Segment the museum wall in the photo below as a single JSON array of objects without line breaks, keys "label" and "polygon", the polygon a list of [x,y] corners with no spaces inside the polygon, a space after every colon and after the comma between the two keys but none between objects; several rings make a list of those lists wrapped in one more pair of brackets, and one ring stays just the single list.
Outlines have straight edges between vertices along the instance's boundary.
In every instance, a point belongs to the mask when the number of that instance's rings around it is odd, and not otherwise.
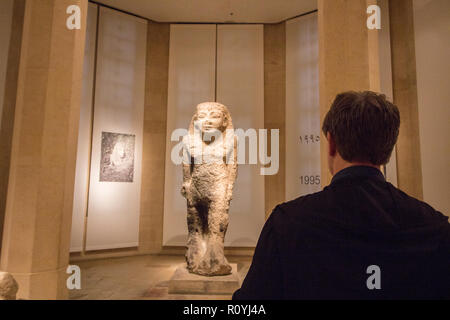
[{"label": "museum wall", "polygon": [[444,0],[414,0],[414,19],[415,43],[419,116],[419,128],[423,183],[423,196],[425,201],[446,215],[450,215],[449,179],[450,175],[450,150],[449,146],[450,92],[449,88],[450,78],[450,64],[448,63],[450,55],[450,21],[449,17],[450,7],[450,1]]},{"label": "museum wall", "polygon": [[[320,134],[321,136],[319,101],[319,78],[318,61],[319,57],[317,12],[286,21],[286,154],[290,155],[286,159],[286,200],[293,199],[301,195],[321,191],[320,178],[323,174],[320,167]],[[389,10],[387,0],[380,0],[379,4],[383,13],[382,18],[382,29],[377,33],[374,49],[378,50],[379,79],[378,90],[383,93],[392,100],[392,81],[389,26]],[[397,186],[396,161],[395,149],[389,162],[383,170],[387,180]]]},{"label": "museum wall", "polygon": [[[280,128],[281,156],[280,172],[275,176],[260,175],[261,163],[240,165],[230,209],[230,223],[224,245],[229,248],[253,248],[266,218],[275,204],[321,189],[320,141],[318,16],[315,12],[277,24],[265,25],[168,24],[146,21],[133,16],[100,7],[97,15],[97,6],[90,3],[85,57],[83,97],[80,125],[71,248],[73,252],[120,248],[138,248],[139,253],[182,252],[187,236],[185,199],[181,195],[182,169],[171,161],[171,150],[180,140],[171,141],[171,133],[178,128],[187,129],[198,102],[217,101],[229,106],[235,129]],[[427,21],[429,12],[420,11],[416,2],[416,33],[420,122],[425,199],[443,211],[448,209],[445,175],[437,173],[436,168],[445,173],[448,156],[436,157],[436,139],[445,139],[445,117],[434,118],[436,113],[425,111],[431,104],[438,112],[445,113],[446,89],[432,89],[444,85],[447,78],[433,78],[439,63],[430,65],[428,47],[436,45],[437,38],[421,36],[432,31],[443,39],[446,35],[439,27],[439,15],[435,21],[435,26]],[[101,154],[120,139],[134,143],[132,181],[100,181],[105,164]],[[379,53],[379,83],[374,86],[393,99],[388,1],[381,0],[383,27],[376,41],[369,41]],[[388,181],[397,185],[397,161],[395,151],[386,170]],[[445,54],[433,49],[434,61],[443,61]]]},{"label": "museum wall", "polygon": [[88,202],[89,186],[89,175],[91,160],[92,120],[94,89],[95,62],[97,42],[97,30],[98,6],[89,2],[88,12],[85,50],[83,70],[83,81],[80,111],[80,119],[78,137],[77,158],[77,162],[74,191],[71,242],[71,251],[81,251],[84,245],[85,226],[87,222],[86,215]]},{"label": "museum wall", "polygon": [[195,107],[199,102],[215,101],[216,28],[215,24],[189,25],[170,25],[170,39],[167,118],[164,200],[163,239],[163,245],[182,245],[186,243],[187,235],[186,212],[186,203],[180,192],[182,183],[182,172],[181,165],[174,164],[171,160],[171,150],[179,141],[171,141],[171,133],[178,128],[188,129],[191,118],[195,111]]},{"label": "museum wall", "polygon": [[[171,161],[171,150],[180,140],[171,141],[171,133],[178,128],[187,128],[198,103],[206,101],[218,101],[228,106],[232,115],[234,128],[249,129],[280,128],[280,170],[275,176],[264,176],[260,174],[261,163],[240,165],[230,209],[230,223],[225,241],[227,248],[254,248],[266,217],[276,204],[302,195],[320,190],[320,131],[318,61],[318,36],[317,13],[309,14],[274,25],[165,24],[148,22],[148,34],[145,85],[144,120],[134,124],[135,129],[143,123],[146,141],[143,158],[137,157],[135,171],[142,164],[143,175],[140,198],[119,190],[111,197],[104,186],[121,186],[123,182],[99,182],[100,129],[96,129],[96,123],[107,122],[113,112],[111,100],[102,114],[102,90],[108,90],[107,80],[99,74],[105,59],[99,43],[95,62],[96,6],[91,4],[86,51],[85,84],[81,116],[76,188],[73,220],[72,251],[80,251],[85,242],[85,250],[139,247],[141,253],[171,252],[169,248],[183,248],[186,243],[186,202],[181,195],[182,169]],[[116,101],[120,103],[123,93],[115,87]],[[122,228],[129,240],[119,241]],[[97,37],[101,41],[103,30],[99,28]],[[122,200],[127,201],[127,208],[119,206]],[[102,25],[102,10],[111,11],[101,8],[99,26]],[[117,12],[114,19],[125,15]],[[117,132],[117,123],[110,131]],[[140,216],[130,213],[140,211]],[[388,54],[383,60],[391,59]],[[388,36],[383,43],[389,43]],[[94,244],[88,239],[96,239]]]},{"label": "museum wall", "polygon": [[319,60],[317,12],[286,21],[286,154],[290,155],[286,159],[286,200],[294,199],[301,195],[321,191],[320,179],[321,175],[320,160],[320,139],[321,131],[320,127],[319,96],[318,88],[319,81],[318,58]]},{"label": "museum wall", "polygon": [[[117,113],[112,102],[102,98],[108,90],[108,81],[101,73],[106,54],[101,52],[103,33],[118,31],[102,29],[104,12],[112,14],[111,10],[100,7],[99,22],[97,18],[96,5],[90,4],[85,54],[83,100],[81,111],[71,250],[75,252],[138,246],[141,253],[160,252],[165,248],[182,247],[186,244],[186,203],[180,192],[182,177],[181,167],[171,162],[171,150],[179,142],[169,140],[175,128],[187,128],[198,103],[205,101],[218,101],[228,106],[232,115],[234,128],[249,129],[280,128],[281,171],[272,177],[260,175],[261,163],[240,165],[230,209],[230,220],[225,245],[233,248],[254,247],[266,218],[276,204],[320,188],[317,177],[320,173],[318,143],[315,138],[320,133],[318,109],[318,75],[317,14],[308,15],[275,25],[242,25],[174,24],[170,25],[149,22],[148,31],[146,79],[145,118],[139,125],[144,123],[147,140],[156,146],[144,145],[144,158],[136,157],[136,169],[145,164],[145,179],[142,183],[141,198],[134,198],[122,191],[112,194],[107,189],[114,185],[119,186],[124,182],[99,182],[101,146],[99,123],[111,122],[110,131],[117,132],[118,124],[108,118]],[[278,193],[279,189],[284,191],[269,201],[264,201],[264,193]],[[120,100],[124,92],[115,87],[115,102],[125,104]],[[120,241],[121,229],[133,240]],[[264,43],[265,37],[269,40],[275,37],[284,43]],[[296,156],[285,158],[285,147]],[[120,208],[121,199],[126,199],[127,208]],[[166,106],[164,102],[164,80],[167,88]],[[140,217],[132,214],[131,206],[140,212]],[[164,55],[169,60],[156,63],[151,57],[160,61]],[[161,133],[162,120],[165,124],[165,135]],[[164,153],[159,146],[163,141],[165,145]],[[125,14],[116,13],[114,20]],[[286,114],[279,112],[286,107]],[[153,190],[151,197],[148,190]]]},{"label": "museum wall", "polygon": [[91,250],[137,246],[139,226],[143,125],[146,53],[146,38],[147,24],[145,20],[106,8],[101,7],[99,16],[95,95],[94,104],[92,146],[89,192],[86,249]]},{"label": "museum wall", "polygon": [[[233,128],[246,130],[252,128],[258,130],[264,128],[264,62],[263,57],[264,51],[263,25],[218,25],[217,36],[217,100],[229,107],[233,120]],[[265,221],[264,193],[265,183],[264,176],[260,174],[261,164],[261,158],[254,164],[247,163],[238,165],[238,174],[233,191],[233,197],[230,207],[230,223],[225,241],[225,246],[244,247],[252,247],[256,245],[260,233]],[[260,142],[260,134],[257,141]],[[248,154],[250,149],[246,148]]]},{"label": "museum wall", "polygon": [[71,247],[71,251],[108,249],[138,247],[139,231],[140,201],[144,102],[147,21],[136,17],[103,7],[99,7],[98,24],[96,20],[96,7],[91,3],[88,14],[88,33],[85,54],[84,79],[77,160],[77,167]]}]

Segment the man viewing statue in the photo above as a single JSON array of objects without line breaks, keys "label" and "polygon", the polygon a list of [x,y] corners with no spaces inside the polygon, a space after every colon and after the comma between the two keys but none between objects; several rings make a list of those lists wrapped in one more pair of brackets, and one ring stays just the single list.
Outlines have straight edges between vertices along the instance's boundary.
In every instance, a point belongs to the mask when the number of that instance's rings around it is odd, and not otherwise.
[{"label": "man viewing statue", "polygon": [[424,202],[413,198],[386,181],[380,168],[388,162],[397,140],[400,128],[400,114],[398,108],[383,95],[367,91],[363,92],[347,92],[337,95],[323,122],[323,132],[326,139],[329,170],[333,176],[331,183],[319,192],[303,196],[276,206],[266,222],[257,244],[252,263],[241,288],[233,294],[233,298],[246,300],[267,299],[450,299],[450,225],[447,217]]}]

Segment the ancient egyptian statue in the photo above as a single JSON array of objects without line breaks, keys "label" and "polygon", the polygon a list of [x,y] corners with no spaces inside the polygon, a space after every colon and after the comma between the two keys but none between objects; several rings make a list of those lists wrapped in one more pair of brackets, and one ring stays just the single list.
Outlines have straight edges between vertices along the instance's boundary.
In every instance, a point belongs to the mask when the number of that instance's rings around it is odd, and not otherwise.
[{"label": "ancient egyptian statue", "polygon": [[226,275],[231,273],[231,267],[224,255],[224,239],[229,221],[228,213],[233,187],[237,172],[237,142],[233,129],[232,121],[228,108],[217,102],[206,102],[198,105],[189,127],[189,134],[184,137],[183,183],[181,193],[187,200],[187,213],[188,237],[186,257],[187,267],[191,273],[210,276],[217,275]]}]

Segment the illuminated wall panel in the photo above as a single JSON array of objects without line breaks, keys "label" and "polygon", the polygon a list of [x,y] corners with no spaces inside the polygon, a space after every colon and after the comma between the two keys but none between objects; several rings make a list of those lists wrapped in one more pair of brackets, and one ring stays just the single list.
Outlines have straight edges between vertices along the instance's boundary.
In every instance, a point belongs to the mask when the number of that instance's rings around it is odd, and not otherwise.
[{"label": "illuminated wall panel", "polygon": [[[142,142],[146,56],[146,43],[147,21],[106,8],[100,7],[97,61],[91,162],[86,249],[92,250],[127,247],[133,247],[138,245],[141,176]],[[101,169],[104,175],[99,175]]]},{"label": "illuminated wall panel", "polygon": [[[233,118],[234,129],[240,128],[246,130],[252,128],[256,130],[264,129],[264,38],[262,25],[218,25],[217,60],[217,101],[228,106]],[[264,176],[260,174],[261,166],[259,160],[257,164],[240,164],[235,184],[229,213],[230,221],[224,245],[231,246],[256,246],[257,241],[265,220],[264,201]],[[247,153],[249,149],[247,145]]]},{"label": "illuminated wall panel", "polygon": [[182,184],[182,165],[175,165],[171,160],[171,150],[177,143],[170,140],[172,132],[177,128],[183,128],[187,129],[194,113],[197,104],[208,101],[214,101],[215,83],[215,59],[216,25],[171,25],[170,36],[169,71],[168,98],[167,123],[167,144],[166,153],[164,207],[163,245],[186,245],[187,233],[186,210],[186,200],[181,196],[180,191]]},{"label": "illuminated wall panel", "polygon": [[286,22],[286,199],[291,200],[303,195],[321,190],[320,179],[321,174],[320,163],[320,146],[319,137],[321,133],[320,126],[319,100],[318,33],[317,13],[312,13]]}]

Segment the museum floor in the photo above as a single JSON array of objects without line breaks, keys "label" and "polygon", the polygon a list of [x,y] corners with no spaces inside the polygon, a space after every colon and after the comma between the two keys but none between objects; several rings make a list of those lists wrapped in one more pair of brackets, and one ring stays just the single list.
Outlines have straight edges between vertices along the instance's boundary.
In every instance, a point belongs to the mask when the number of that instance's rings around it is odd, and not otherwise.
[{"label": "museum floor", "polygon": [[[184,262],[184,256],[164,255],[147,255],[143,256],[138,256],[118,258],[112,258],[78,262],[74,263],[81,268],[81,290],[71,290],[68,297],[72,300],[100,300],[107,299],[128,300],[143,299],[147,300],[174,299],[186,300],[207,299],[209,300],[220,299],[226,300],[231,299],[231,295],[192,295],[168,294],[168,281],[172,276],[177,266]],[[241,282],[247,272],[251,262],[251,257],[243,256],[227,257],[230,263],[237,263],[239,277]]]}]

